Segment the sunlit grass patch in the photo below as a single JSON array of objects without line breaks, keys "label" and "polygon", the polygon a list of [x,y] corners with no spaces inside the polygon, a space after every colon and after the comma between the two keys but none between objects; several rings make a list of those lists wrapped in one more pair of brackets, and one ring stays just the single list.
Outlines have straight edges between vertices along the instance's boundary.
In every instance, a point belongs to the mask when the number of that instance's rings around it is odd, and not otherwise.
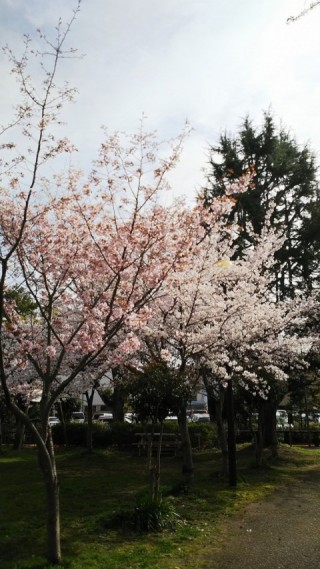
[{"label": "sunlit grass patch", "polygon": [[[254,452],[251,447],[243,445],[238,452],[239,484],[236,490],[229,488],[226,480],[220,477],[220,454],[216,451],[208,450],[195,453],[195,481],[193,487],[186,492],[179,457],[164,457],[162,462],[161,487],[163,499],[170,501],[183,523],[177,524],[175,528],[149,534],[118,530],[102,526],[98,520],[108,519],[117,512],[134,510],[138,495],[147,491],[148,479],[145,458],[108,450],[99,450],[90,455],[78,449],[57,449],[57,456],[61,493],[62,546],[65,569],[171,569],[182,566],[186,569],[194,569],[196,560],[205,546],[213,549],[219,547],[224,520],[252,501],[263,499],[275,489],[318,465],[320,456],[319,451],[281,446],[278,458],[271,458],[269,450],[265,452],[263,469],[254,468]],[[0,489],[0,569],[49,569],[44,557],[45,547],[45,514],[43,482],[38,468],[36,450],[24,449],[20,454],[7,449],[0,457],[1,484]]]}]

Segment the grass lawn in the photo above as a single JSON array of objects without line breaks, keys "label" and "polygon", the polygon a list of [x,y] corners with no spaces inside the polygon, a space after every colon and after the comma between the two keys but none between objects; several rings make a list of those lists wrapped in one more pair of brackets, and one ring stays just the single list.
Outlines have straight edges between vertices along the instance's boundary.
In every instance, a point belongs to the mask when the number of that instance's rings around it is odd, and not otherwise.
[{"label": "grass lawn", "polygon": [[[101,520],[114,512],[134,505],[137,494],[146,490],[148,485],[146,471],[145,458],[109,450],[98,450],[90,455],[79,449],[57,449],[57,459],[61,490],[61,512],[63,567],[71,569],[189,569],[201,566],[201,560],[204,549],[212,552],[219,547],[223,522],[226,516],[232,515],[246,503],[264,497],[276,487],[286,483],[303,472],[318,465],[320,451],[282,446],[280,450],[279,458],[271,461],[266,454],[264,467],[258,470],[253,467],[254,458],[250,447],[242,446],[238,452],[239,485],[236,491],[231,489],[219,477],[219,453],[214,451],[203,451],[195,454],[195,481],[193,490],[187,495],[177,491],[182,480],[179,457],[164,457],[162,461],[162,494],[169,497],[183,521],[175,531],[152,534],[138,534],[104,529]],[[43,569],[48,567],[45,560],[45,517],[43,484],[34,448],[27,448],[18,453],[5,448],[0,457],[0,569]]]}]

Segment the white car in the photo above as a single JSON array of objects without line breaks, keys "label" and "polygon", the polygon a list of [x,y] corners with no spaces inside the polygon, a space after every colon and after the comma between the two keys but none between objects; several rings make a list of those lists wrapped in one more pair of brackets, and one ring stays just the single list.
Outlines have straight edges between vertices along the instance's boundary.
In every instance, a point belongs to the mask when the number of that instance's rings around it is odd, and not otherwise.
[{"label": "white car", "polygon": [[101,413],[96,419],[97,421],[102,422],[111,422],[113,420],[113,416],[112,413]]},{"label": "white car", "polygon": [[60,423],[60,421],[58,417],[54,416],[49,416],[48,420],[48,424],[51,426],[53,426]]},{"label": "white car", "polygon": [[210,415],[206,413],[194,413],[189,417],[189,421],[192,422],[210,422]]},{"label": "white car", "polygon": [[136,423],[136,418],[134,414],[132,413],[125,413],[124,418],[124,422],[132,424],[132,423]]}]

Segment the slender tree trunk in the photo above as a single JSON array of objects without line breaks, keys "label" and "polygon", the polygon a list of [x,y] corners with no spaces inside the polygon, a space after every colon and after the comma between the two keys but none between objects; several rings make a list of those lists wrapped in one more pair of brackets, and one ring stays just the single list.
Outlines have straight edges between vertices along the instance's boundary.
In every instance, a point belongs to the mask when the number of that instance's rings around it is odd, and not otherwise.
[{"label": "slender tree trunk", "polygon": [[145,425],[145,433],[147,444],[147,467],[149,482],[149,493],[152,499],[154,498],[155,488],[155,477],[156,467],[153,461],[153,457],[152,456],[154,436],[155,425],[156,424],[152,423],[151,432],[148,431],[148,424]]},{"label": "slender tree trunk", "polygon": [[148,432],[148,427],[147,423],[145,426],[145,430],[147,445],[147,467],[150,472],[151,472],[152,468],[152,450],[154,435],[154,429],[155,427],[153,422],[152,424],[151,430],[152,431]]},{"label": "slender tree trunk", "polygon": [[[1,378],[7,405],[14,415],[16,419],[22,420],[27,428],[29,428],[35,437],[38,450],[38,456],[39,466],[42,472],[45,485],[47,511],[47,558],[50,563],[56,565],[60,564],[62,559],[61,552],[60,523],[60,512],[59,487],[51,428],[47,423],[46,413],[43,413],[45,423],[42,423],[40,432],[31,421],[26,412],[22,410],[12,401],[5,381],[3,381],[4,376],[3,365],[1,370],[1,353],[0,355],[0,366]],[[40,417],[42,415],[40,405]]]},{"label": "slender tree trunk", "polygon": [[68,446],[68,437],[66,423],[64,414],[63,407],[61,400],[59,400],[58,405],[58,412],[59,418],[61,422],[63,430],[64,442],[64,444]]},{"label": "slender tree trunk", "polygon": [[229,471],[229,485],[233,487],[237,487],[237,474],[236,451],[236,440],[235,429],[234,412],[233,389],[232,384],[232,380],[228,380],[227,387],[227,405],[228,427],[228,449]]},{"label": "slender tree trunk", "polygon": [[158,443],[157,448],[156,460],[154,470],[154,487],[152,499],[156,499],[159,497],[160,489],[160,482],[161,460],[161,451],[162,447],[163,431],[163,421],[160,425],[160,430]]},{"label": "slender tree trunk", "polygon": [[113,400],[113,417],[115,422],[124,422],[124,418],[125,400],[123,387],[118,385],[114,385]]},{"label": "slender tree trunk", "polygon": [[272,452],[272,456],[278,456],[278,443],[276,427],[276,420],[277,400],[270,395],[269,399],[263,402],[261,410],[261,421],[263,441],[263,448],[270,447]]},{"label": "slender tree trunk", "polygon": [[306,422],[307,436],[308,446],[310,449],[311,445],[311,436],[310,432],[309,415],[308,399],[307,394],[307,389],[305,385],[304,390],[304,396],[305,406]]},{"label": "slender tree trunk", "polygon": [[192,485],[194,477],[194,471],[193,460],[192,447],[188,428],[187,417],[187,406],[183,404],[180,408],[178,415],[178,421],[181,437],[182,451],[183,463],[182,467],[182,471],[185,476],[187,485]]},{"label": "slender tree trunk", "polygon": [[225,398],[225,390],[219,382],[212,383],[212,374],[208,373],[207,369],[203,367],[201,371],[201,375],[207,392],[208,402],[208,408],[211,421],[216,423],[217,427],[218,442],[222,454],[221,475],[227,477],[228,475],[228,452],[227,433],[225,423],[223,419],[223,409]]},{"label": "slender tree trunk", "polygon": [[87,427],[86,444],[87,450],[89,453],[93,452],[93,401],[95,389],[93,387],[89,396],[89,394],[87,391],[85,394],[87,402]]},{"label": "slender tree trunk", "polygon": [[57,564],[61,563],[61,551],[60,528],[60,510],[59,487],[52,438],[51,429],[49,428],[47,447],[38,446],[39,458],[39,462],[44,478],[46,494],[47,512],[47,555],[48,561],[52,564]]},{"label": "slender tree trunk", "polygon": [[14,441],[13,445],[13,449],[19,451],[21,450],[23,445],[25,433],[25,426],[20,419],[16,419],[16,432]]},{"label": "slender tree trunk", "polygon": [[254,435],[255,450],[256,466],[258,468],[262,467],[262,463],[263,441],[263,431],[261,421],[261,415],[259,411],[258,422],[258,426],[257,431]]},{"label": "slender tree trunk", "polygon": [[229,469],[228,460],[228,443],[227,434],[223,417],[223,408],[225,397],[225,389],[221,386],[219,386],[219,397],[215,401],[215,410],[217,429],[219,443],[222,455],[221,472],[222,476],[228,476]]}]

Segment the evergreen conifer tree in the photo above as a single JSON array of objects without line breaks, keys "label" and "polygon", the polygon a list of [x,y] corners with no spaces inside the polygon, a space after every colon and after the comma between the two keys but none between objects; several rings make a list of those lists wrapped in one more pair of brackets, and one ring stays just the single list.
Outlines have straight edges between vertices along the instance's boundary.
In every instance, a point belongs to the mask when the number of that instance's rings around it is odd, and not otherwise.
[{"label": "evergreen conifer tree", "polygon": [[319,240],[320,236],[317,223],[320,213],[315,158],[307,145],[301,148],[289,132],[282,127],[276,128],[274,117],[266,111],[261,128],[254,127],[249,117],[246,118],[236,136],[221,135],[219,143],[210,147],[209,168],[206,187],[204,191],[206,205],[210,206],[211,198],[223,195],[226,185],[252,168],[253,176],[252,187],[248,192],[234,196],[238,200],[231,216],[236,216],[241,230],[237,239],[235,256],[241,256],[244,249],[252,244],[255,234],[261,234],[271,205],[273,209],[270,222],[284,237],[284,242],[275,259],[273,286],[278,298],[293,297],[297,290],[310,291],[318,274]]}]

